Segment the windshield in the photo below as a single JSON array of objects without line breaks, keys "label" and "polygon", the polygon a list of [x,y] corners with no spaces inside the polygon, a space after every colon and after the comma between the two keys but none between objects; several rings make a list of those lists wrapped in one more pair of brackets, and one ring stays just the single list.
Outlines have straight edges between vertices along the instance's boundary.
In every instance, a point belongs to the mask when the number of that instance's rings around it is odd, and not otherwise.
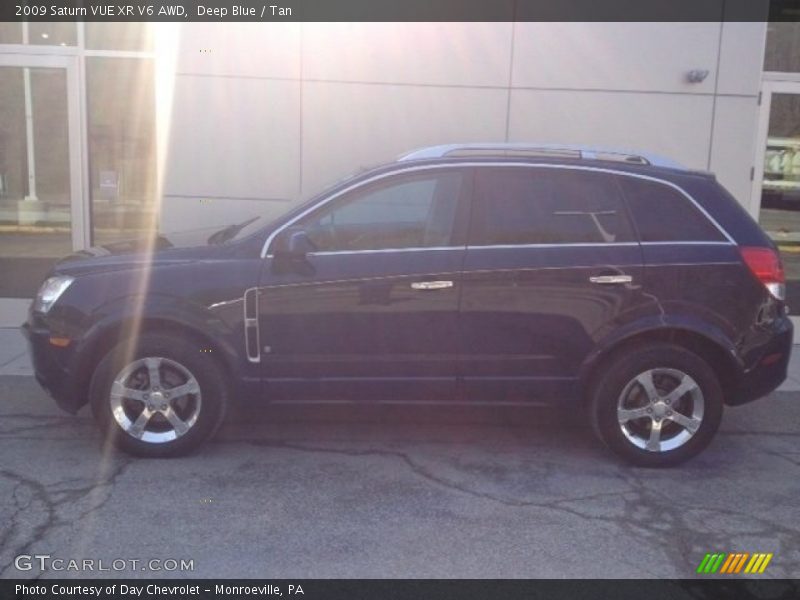
[{"label": "windshield", "polygon": [[295,210],[299,210],[306,205],[310,204],[327,195],[344,183],[373,168],[374,167],[362,167],[337,180],[334,184],[325,187],[321,192],[303,196],[301,202],[292,204],[292,210],[288,212],[284,211],[274,212],[264,216],[257,216],[249,219],[242,223],[227,226],[213,233],[209,238],[209,244],[220,244],[243,239],[257,232],[273,220]]},{"label": "windshield", "polygon": [[253,233],[265,223],[264,218],[260,216],[256,216],[248,219],[240,223],[229,225],[213,233],[208,239],[208,244],[221,244],[241,236],[243,237],[249,234],[242,234],[242,232],[249,229],[249,233]]}]

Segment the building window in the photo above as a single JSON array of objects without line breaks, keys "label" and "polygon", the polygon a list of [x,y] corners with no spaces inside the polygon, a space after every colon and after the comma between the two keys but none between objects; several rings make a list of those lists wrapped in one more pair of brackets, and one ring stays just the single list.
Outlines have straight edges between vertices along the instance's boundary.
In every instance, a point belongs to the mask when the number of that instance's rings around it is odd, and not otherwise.
[{"label": "building window", "polygon": [[23,23],[1,22],[0,27],[0,44],[22,44],[56,46],[77,46],[77,27],[75,22],[33,22]]},{"label": "building window", "polygon": [[152,231],[156,222],[156,156],[154,89],[154,66],[152,60],[131,58],[86,57],[87,82],[89,162],[93,243],[101,243],[140,236]]},{"label": "building window", "polygon": [[76,23],[72,22],[30,22],[28,25],[28,43],[33,45],[74,46],[77,44],[77,30]]},{"label": "building window", "polygon": [[147,22],[131,23],[118,22],[108,23],[96,23],[90,22],[85,24],[85,41],[87,50],[133,51],[148,52],[153,52],[153,28]]},{"label": "building window", "polygon": [[0,22],[0,44],[22,44],[22,23]]},{"label": "building window", "polygon": [[800,72],[800,22],[770,22],[768,26],[764,67],[764,71],[787,72]]},{"label": "building window", "polygon": [[[157,224],[156,177],[155,86],[153,27],[147,23],[116,23],[30,22],[22,23],[0,23],[0,49],[13,58],[0,68],[0,271],[8,275],[0,279],[0,297],[31,298],[54,262],[90,241],[99,244],[153,234]],[[86,101],[88,153],[85,157],[70,140],[78,140],[83,133],[69,128],[78,122],[80,106]],[[86,86],[71,96],[73,76],[83,66]],[[83,173],[88,173],[87,190],[73,184],[84,180]],[[88,196],[88,211],[82,206]]]}]

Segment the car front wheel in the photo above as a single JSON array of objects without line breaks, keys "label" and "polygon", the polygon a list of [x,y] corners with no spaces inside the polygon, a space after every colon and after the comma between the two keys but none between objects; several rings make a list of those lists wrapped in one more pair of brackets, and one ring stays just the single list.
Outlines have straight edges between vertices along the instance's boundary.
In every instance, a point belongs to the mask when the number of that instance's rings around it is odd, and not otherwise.
[{"label": "car front wheel", "polygon": [[227,402],[227,392],[222,372],[215,360],[190,341],[157,334],[143,334],[132,352],[128,343],[121,343],[100,362],[95,372],[90,389],[90,400],[93,413],[101,428],[115,445],[131,454],[148,457],[166,457],[186,454],[213,435],[224,419]]}]

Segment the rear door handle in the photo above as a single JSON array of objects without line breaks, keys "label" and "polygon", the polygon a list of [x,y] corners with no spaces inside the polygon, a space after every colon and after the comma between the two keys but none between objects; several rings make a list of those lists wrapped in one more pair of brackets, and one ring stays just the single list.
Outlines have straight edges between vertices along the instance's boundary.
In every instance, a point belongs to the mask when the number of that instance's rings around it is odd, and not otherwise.
[{"label": "rear door handle", "polygon": [[417,290],[439,290],[443,289],[452,288],[454,284],[453,281],[438,280],[440,281],[430,281],[414,282],[410,284],[412,289]]},{"label": "rear door handle", "polygon": [[633,279],[631,275],[603,275],[601,276],[591,276],[589,279],[590,282],[603,285],[607,285],[631,283]]}]

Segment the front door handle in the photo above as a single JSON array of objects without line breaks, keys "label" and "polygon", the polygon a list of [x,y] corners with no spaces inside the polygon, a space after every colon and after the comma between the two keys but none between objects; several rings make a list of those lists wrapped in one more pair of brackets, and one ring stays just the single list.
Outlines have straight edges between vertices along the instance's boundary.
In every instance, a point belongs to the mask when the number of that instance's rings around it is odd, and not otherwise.
[{"label": "front door handle", "polygon": [[598,284],[605,285],[622,284],[631,283],[633,279],[631,275],[604,275],[600,276],[591,276],[589,279],[590,282]]},{"label": "front door handle", "polygon": [[454,281],[440,280],[438,281],[430,281],[414,282],[410,284],[412,289],[417,290],[439,290],[443,289],[452,288],[454,284]]}]

